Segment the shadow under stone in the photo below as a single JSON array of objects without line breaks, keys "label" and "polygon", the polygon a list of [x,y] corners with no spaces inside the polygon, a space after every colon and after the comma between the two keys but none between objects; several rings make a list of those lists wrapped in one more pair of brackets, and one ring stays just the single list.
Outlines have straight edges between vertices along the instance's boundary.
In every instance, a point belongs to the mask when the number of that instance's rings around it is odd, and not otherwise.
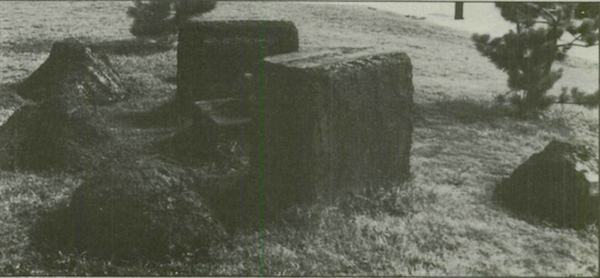
[{"label": "shadow under stone", "polygon": [[178,125],[181,120],[191,113],[174,101],[169,101],[148,111],[137,111],[121,113],[115,116],[115,117],[131,127],[145,128],[158,127],[170,127]]},{"label": "shadow under stone", "polygon": [[60,253],[75,253],[76,249],[71,247],[75,245],[72,239],[75,239],[74,230],[75,232],[74,226],[67,220],[71,218],[71,213],[66,203],[56,209],[51,211],[42,213],[39,220],[32,227],[29,232],[32,246],[40,252],[45,258],[50,260]]},{"label": "shadow under stone", "polygon": [[[100,52],[105,54],[124,55],[133,55],[146,56],[175,49],[170,43],[153,42],[136,39],[126,39],[106,41],[96,42],[90,42],[90,40],[85,38],[76,38],[81,41],[84,42],[85,46],[89,47],[95,52]],[[9,41],[0,46],[0,50],[5,50],[16,54],[31,53],[37,54],[48,53],[52,48],[53,43],[62,39],[31,39],[25,41],[13,42]]]},{"label": "shadow under stone", "polygon": [[442,100],[431,103],[419,104],[415,104],[415,126],[425,125],[429,120],[437,118],[447,121],[458,121],[465,124],[471,124],[479,122],[488,122],[500,118],[506,117],[515,118],[519,117],[515,110],[509,106],[497,105],[492,101],[482,101],[465,98]]}]

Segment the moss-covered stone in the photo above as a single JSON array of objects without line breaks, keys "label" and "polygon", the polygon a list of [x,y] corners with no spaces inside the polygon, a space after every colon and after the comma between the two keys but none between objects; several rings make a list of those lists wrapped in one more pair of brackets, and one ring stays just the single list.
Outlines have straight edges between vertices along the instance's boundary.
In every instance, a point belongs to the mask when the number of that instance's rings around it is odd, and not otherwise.
[{"label": "moss-covered stone", "polygon": [[494,192],[494,199],[519,215],[534,216],[541,220],[552,222],[562,227],[583,228],[589,223],[597,220],[598,216],[597,197],[590,194],[591,183],[586,177],[586,171],[594,170],[584,167],[592,158],[584,146],[575,145],[565,142],[551,141],[542,152],[536,153],[514,171],[509,178],[502,181],[496,188]]},{"label": "moss-covered stone", "polygon": [[207,201],[189,187],[193,182],[190,175],[180,168],[170,166],[162,162],[145,159],[139,159],[129,164],[121,163],[109,167],[100,173],[87,179],[73,194],[70,205],[69,225],[71,238],[70,243],[80,252],[85,252],[90,256],[131,260],[141,259],[160,260],[184,256],[208,257],[210,245],[224,237],[225,233],[220,223],[213,215]]},{"label": "moss-covered stone", "polygon": [[101,54],[96,54],[75,39],[67,39],[53,44],[49,58],[25,80],[17,86],[17,93],[24,98],[36,101],[46,100],[50,98],[60,98],[62,103],[67,103],[70,109],[83,104],[101,105],[108,104],[123,100],[127,96],[127,92],[121,83],[119,75],[113,70],[107,57]]},{"label": "moss-covered stone", "polygon": [[382,53],[376,50],[352,49],[343,48],[301,52],[268,57],[265,61],[265,88],[262,98],[264,103],[261,107],[263,150],[255,161],[262,161],[265,192],[268,200],[275,202],[292,202],[325,194],[335,194],[341,190],[351,190],[358,187],[376,186],[408,180],[412,129],[411,115],[413,87],[410,58],[404,53]]}]

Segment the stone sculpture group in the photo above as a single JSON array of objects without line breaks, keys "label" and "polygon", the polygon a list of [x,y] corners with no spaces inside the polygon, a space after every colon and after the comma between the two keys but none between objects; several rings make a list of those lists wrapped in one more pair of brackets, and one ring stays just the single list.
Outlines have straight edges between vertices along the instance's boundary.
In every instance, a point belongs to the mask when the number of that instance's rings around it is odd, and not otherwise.
[{"label": "stone sculpture group", "polygon": [[[60,225],[55,230],[65,238],[63,245],[91,256],[129,259],[141,256],[158,260],[192,253],[207,256],[211,243],[224,237],[232,226],[251,226],[293,204],[313,200],[319,196],[334,196],[340,192],[408,181],[410,173],[410,155],[412,131],[411,113],[413,102],[412,66],[409,57],[403,53],[373,48],[362,49],[352,48],[304,49],[300,47],[298,30],[291,21],[201,21],[189,23],[180,30],[177,52],[177,94],[174,100],[192,123],[186,129],[157,144],[176,158],[186,156],[191,159],[214,158],[219,141],[233,142],[243,150],[248,174],[232,182],[209,186],[197,186],[202,179],[188,179],[188,171],[163,161],[130,159],[116,162],[88,179],[76,190],[62,220],[43,225]],[[79,171],[99,166],[85,156],[92,156],[96,147],[111,139],[101,120],[95,117],[95,108],[127,99],[128,93],[105,55],[95,53],[74,39],[55,43],[47,61],[17,88],[18,94],[35,102],[19,109],[0,129],[2,167],[41,170],[67,169]],[[503,205],[568,227],[579,228],[598,219],[597,194],[588,193],[593,186],[576,167],[579,149],[568,144],[553,142],[541,153],[535,155],[498,186],[493,196]]]}]

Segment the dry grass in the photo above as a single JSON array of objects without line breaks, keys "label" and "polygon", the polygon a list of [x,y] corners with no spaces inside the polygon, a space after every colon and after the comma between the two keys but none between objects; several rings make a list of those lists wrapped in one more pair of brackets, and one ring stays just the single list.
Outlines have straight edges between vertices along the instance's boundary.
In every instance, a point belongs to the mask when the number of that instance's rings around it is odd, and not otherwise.
[{"label": "dry grass", "polygon": [[[477,53],[467,34],[363,7],[297,3],[243,3],[223,2],[206,18],[211,19],[281,19],[294,21],[299,31],[301,49],[329,47],[375,47],[404,51],[412,59],[416,106],[411,163],[412,182],[371,195],[368,202],[359,196],[341,198],[338,203],[319,203],[289,210],[285,221],[265,226],[260,232],[243,232],[214,248],[213,253],[216,263],[208,265],[179,261],[159,265],[151,264],[116,266],[106,261],[93,261],[62,255],[49,261],[30,248],[27,231],[41,213],[55,209],[66,202],[80,181],[78,174],[39,175],[34,173],[0,172],[0,273],[7,275],[62,275],[85,274],[108,275],[359,275],[546,276],[598,276],[598,245],[597,228],[592,226],[582,231],[554,228],[544,223],[532,224],[512,217],[490,201],[493,187],[533,153],[540,151],[552,138],[584,143],[598,151],[598,111],[569,106],[555,106],[540,119],[519,120],[512,116],[510,109],[493,106],[491,101],[495,95],[506,91],[506,76]],[[100,111],[110,124],[117,139],[132,149],[141,150],[173,132],[177,127],[127,124],[123,116],[141,114],[165,104],[176,89],[164,80],[176,73],[176,51],[149,50],[140,55],[134,50],[117,48],[133,38],[128,32],[130,21],[124,14],[129,2],[5,2],[0,10],[0,65],[0,100],[15,97],[10,85],[28,76],[46,59],[52,42],[61,38],[74,36],[107,48],[115,68],[136,92],[130,100]],[[578,86],[591,92],[598,87],[598,64],[570,58],[563,66],[566,73],[551,93],[558,94],[561,86]],[[0,107],[1,123],[22,101],[18,99]],[[366,209],[363,204],[371,204],[374,209]]]}]

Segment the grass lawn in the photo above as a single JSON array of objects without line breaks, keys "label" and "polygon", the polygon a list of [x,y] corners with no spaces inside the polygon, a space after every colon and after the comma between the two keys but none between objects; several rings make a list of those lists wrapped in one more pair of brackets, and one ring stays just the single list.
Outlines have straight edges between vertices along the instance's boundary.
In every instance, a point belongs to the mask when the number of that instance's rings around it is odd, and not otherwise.
[{"label": "grass lawn", "polygon": [[[370,200],[357,195],[341,198],[333,203],[323,201],[289,210],[279,223],[266,223],[260,231],[240,231],[227,241],[216,244],[211,251],[214,260],[209,263],[180,260],[163,263],[134,262],[128,265],[117,265],[110,261],[98,261],[66,254],[43,255],[30,245],[29,230],[42,215],[66,204],[85,173],[34,173],[18,171],[0,171],[0,275],[268,275],[318,276],[333,275],[565,276],[598,276],[598,238],[596,225],[580,231],[554,228],[546,223],[531,224],[516,218],[491,202],[492,188],[531,155],[541,150],[554,138],[589,145],[598,154],[598,110],[558,104],[536,119],[517,119],[508,109],[493,105],[493,96],[507,91],[506,76],[476,51],[469,34],[361,6],[300,3],[221,2],[206,20],[281,19],[293,21],[299,30],[301,49],[333,47],[373,47],[406,52],[412,60],[415,108],[410,182],[377,192]],[[178,129],[176,122],[133,126],[127,123],[128,116],[151,110],[167,102],[175,94],[176,86],[165,81],[176,74],[176,51],[137,45],[128,30],[131,20],[124,14],[131,2],[11,2],[1,3],[0,20],[0,123],[4,122],[14,110],[26,102],[15,95],[14,85],[28,76],[46,60],[54,40],[75,37],[107,53],[115,69],[133,90],[130,100],[99,110],[99,117],[105,118],[117,140],[134,153],[142,153],[149,144],[168,136]],[[598,88],[599,64],[573,58],[555,66],[564,68],[563,77],[549,93],[559,95],[561,86],[575,86],[592,93]]]}]

